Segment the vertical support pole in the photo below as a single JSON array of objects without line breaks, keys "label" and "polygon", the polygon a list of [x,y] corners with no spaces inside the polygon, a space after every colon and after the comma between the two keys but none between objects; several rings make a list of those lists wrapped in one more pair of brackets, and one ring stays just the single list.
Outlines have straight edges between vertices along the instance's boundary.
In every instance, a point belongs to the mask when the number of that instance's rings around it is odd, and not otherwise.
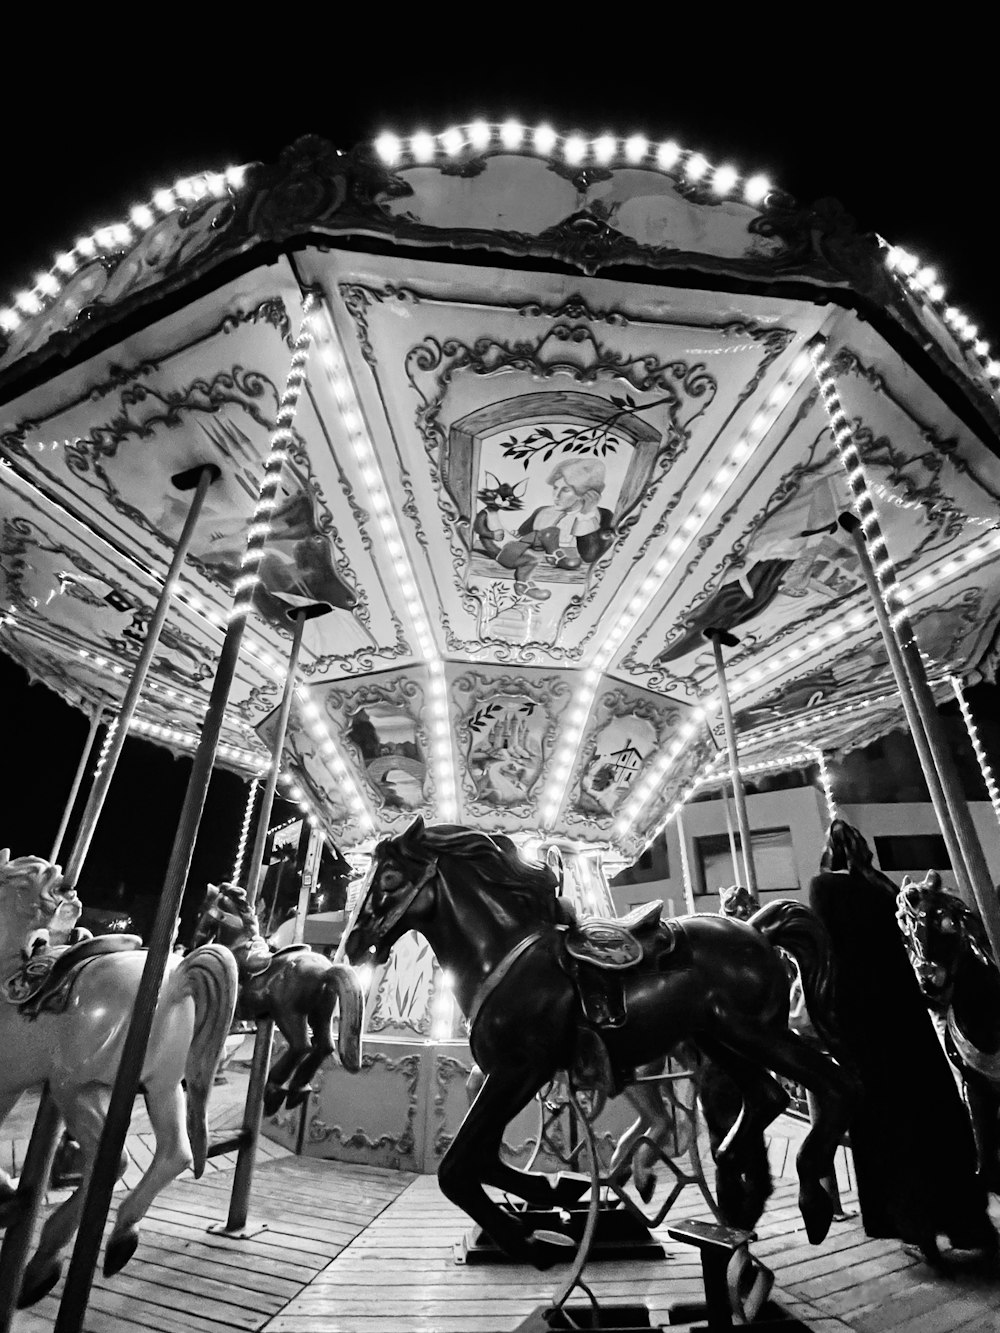
[{"label": "vertical support pole", "polygon": [[270,1017],[258,1020],[241,1133],[241,1145],[238,1152],[228,1215],[225,1225],[208,1227],[209,1232],[237,1238],[245,1236],[250,1197],[263,1113],[263,1100],[270,1063],[274,1031],[274,1021]]},{"label": "vertical support pole", "polygon": [[832,822],[839,817],[831,779],[823,750],[815,749],[815,754],[829,819]]},{"label": "vertical support pole", "polygon": [[737,843],[729,797],[724,781],[721,790],[729,842],[731,859],[734,882],[739,883],[743,876],[739,863],[739,859]]},{"label": "vertical support pole", "polygon": [[899,644],[894,633],[867,547],[861,522],[854,514],[843,514],[839,521],[851,537],[857,553],[862,574],[870,596],[891,670],[898,690],[906,719],[935,812],[962,895],[969,902],[975,901],[973,889],[948,806],[923,722],[912,693]]},{"label": "vertical support pole", "polygon": [[285,679],[272,746],[272,756],[258,814],[255,838],[246,880],[248,902],[253,906],[258,895],[265,848],[280,770],[286,732],[295,690],[295,679],[305,620],[330,609],[325,605],[298,609],[291,616],[294,626]]},{"label": "vertical support pole", "polygon": [[[940,745],[940,729],[933,700],[922,669],[911,626],[875,506],[864,463],[839,392],[833,365],[827,360],[825,342],[816,339],[809,353],[834,440],[845,470],[855,515],[841,515],[840,523],[852,536],[886,649],[934,808],[961,891],[969,902],[979,900],[973,864],[967,860],[965,846],[956,826],[955,811],[963,802],[960,784],[949,794],[947,772],[958,778],[946,746]],[[1000,942],[1000,908],[990,888],[992,926],[986,924],[995,948]],[[927,695],[918,703],[913,662]],[[907,661],[906,648],[912,649],[912,659]]]},{"label": "vertical support pole", "polygon": [[724,630],[713,628],[705,631],[705,636],[712,644],[719,687],[719,694],[729,755],[731,780],[742,847],[742,856],[746,880],[746,887],[754,899],[759,901],[757,882],[745,796],[739,765],[739,758],[736,734],[726,679],[722,646],[734,647],[738,642],[737,638]]},{"label": "vertical support pole", "polygon": [[247,843],[259,784],[259,778],[254,778],[249,787],[241,830],[231,878],[231,883],[238,884],[241,878]]},{"label": "vertical support pole", "polygon": [[693,914],[696,910],[692,877],[682,810],[678,809],[676,817],[676,826],[679,842],[682,877],[685,905],[688,912]]},{"label": "vertical support pole", "polygon": [[962,681],[958,677],[952,676],[950,682],[962,715],[998,824],[1000,824],[1000,794],[991,765],[984,749],[969,705],[964,692]]},{"label": "vertical support pole", "polygon": [[304,939],[305,923],[308,912],[311,893],[318,880],[325,837],[321,828],[311,827],[302,874],[300,890],[296,911],[293,939],[293,943],[302,943]]},{"label": "vertical support pole", "polygon": [[209,486],[222,475],[216,464],[205,464],[174,476],[171,483],[181,491],[193,489],[194,493],[161,591],[147,630],[142,649],[133,669],[113,730],[109,731],[103,765],[91,788],[66,869],[68,883],[75,883],[83,866],[125,742],[162,630],[176,593],[176,582],[187,555]]},{"label": "vertical support pole", "polygon": [[54,837],[49,859],[52,862],[56,862],[87,768],[102,716],[102,709],[95,705],[81,757],[70,788],[58,828]]},{"label": "vertical support pole", "polygon": [[931,753],[938,774],[977,907],[996,957],[1000,957],[1000,903],[993,885],[987,861],[966,800],[960,774],[945,733],[916,643],[912,637],[901,645],[902,657],[918,712],[923,723]]},{"label": "vertical support pole", "polygon": [[4,1234],[0,1255],[0,1333],[8,1333],[16,1310],[28,1253],[38,1215],[49,1179],[62,1125],[61,1117],[46,1083],[43,1090],[21,1172],[13,1206],[16,1211]]},{"label": "vertical support pole", "polygon": [[216,673],[178,824],[141,978],[83,1208],[54,1333],[81,1333],[105,1224],[147,1048],[153,1018],[173,944],[178,917],[220,737],[227,700],[237,668],[242,639],[249,613],[289,444],[294,440],[291,428],[302,387],[313,336],[310,318],[317,300],[311,296],[305,301],[305,315],[295,348],[265,466],[264,477],[237,584],[236,598],[217,666]]}]

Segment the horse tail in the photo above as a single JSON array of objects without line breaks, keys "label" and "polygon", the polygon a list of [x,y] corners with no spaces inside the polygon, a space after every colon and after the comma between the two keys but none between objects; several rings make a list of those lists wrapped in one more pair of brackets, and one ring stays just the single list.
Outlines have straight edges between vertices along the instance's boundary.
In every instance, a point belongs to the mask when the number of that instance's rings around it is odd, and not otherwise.
[{"label": "horse tail", "polygon": [[767,904],[751,916],[748,922],[774,946],[784,949],[796,962],[802,982],[803,997],[813,1027],[822,1045],[833,1054],[840,1048],[840,1040],[836,1033],[835,1008],[835,970],[830,940],[819,916],[807,905],[788,899],[780,899]]},{"label": "horse tail", "polygon": [[[339,1003],[339,1025],[337,1039],[337,1050],[341,1065],[350,1072],[358,1072],[361,1067],[362,1032],[365,1002],[365,996],[356,972],[352,966],[344,963],[332,963],[323,981],[324,989],[330,1001],[331,1026],[334,1008]],[[331,1049],[333,1043],[331,1031]]]},{"label": "horse tail", "polygon": [[187,1128],[193,1156],[193,1169],[196,1179],[203,1174],[207,1157],[208,1140],[207,1103],[226,1039],[230,1032],[238,993],[238,974],[236,961],[231,951],[221,945],[209,944],[195,949],[183,958],[171,977],[168,1003],[189,999],[194,1001],[194,1025],[191,1043],[186,1056],[185,1077],[187,1092]]}]

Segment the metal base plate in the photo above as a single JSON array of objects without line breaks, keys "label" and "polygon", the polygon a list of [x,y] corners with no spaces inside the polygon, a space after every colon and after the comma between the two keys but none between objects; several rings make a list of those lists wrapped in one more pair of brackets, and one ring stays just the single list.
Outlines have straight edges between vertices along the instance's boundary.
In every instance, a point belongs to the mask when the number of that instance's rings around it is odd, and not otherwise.
[{"label": "metal base plate", "polygon": [[[637,1259],[658,1260],[667,1257],[664,1248],[632,1213],[614,1205],[602,1205],[588,1262]],[[562,1233],[578,1244],[582,1240],[587,1214],[586,1206],[565,1210],[527,1209],[533,1231],[546,1230]],[[474,1226],[455,1247],[455,1262],[467,1264],[504,1264],[512,1262],[481,1228]],[[566,1247],[566,1263],[576,1258],[576,1245]]]},{"label": "metal base plate", "polygon": [[207,1233],[228,1239],[237,1240],[250,1239],[268,1230],[267,1223],[257,1223],[249,1219],[244,1225],[238,1228],[229,1229],[224,1223],[213,1223],[207,1229]]}]

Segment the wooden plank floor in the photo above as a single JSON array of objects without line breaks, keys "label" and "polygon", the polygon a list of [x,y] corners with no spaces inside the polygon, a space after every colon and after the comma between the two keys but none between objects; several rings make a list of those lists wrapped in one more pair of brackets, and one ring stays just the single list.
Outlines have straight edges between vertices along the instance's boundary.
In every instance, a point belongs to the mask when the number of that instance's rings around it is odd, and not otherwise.
[{"label": "wooden plank floor", "polygon": [[[257,1169],[253,1213],[268,1229],[246,1241],[230,1242],[206,1233],[208,1223],[225,1217],[232,1170],[223,1165],[196,1183],[188,1176],[164,1191],[143,1228],[141,1246],[129,1267],[115,1279],[97,1278],[86,1325],[88,1333],[227,1333],[227,1329],[267,1333],[484,1333],[514,1329],[531,1310],[550,1301],[560,1270],[542,1274],[521,1266],[456,1266],[452,1249],[469,1228],[468,1219],[441,1197],[434,1178],[293,1157],[265,1142]],[[822,1247],[808,1245],[798,1213],[792,1163],[801,1128],[786,1121],[771,1142],[771,1162],[782,1175],[765,1215],[754,1251],[777,1275],[776,1299],[815,1333],[971,1333],[1000,1328],[1000,1280],[938,1277],[892,1242],[868,1240],[856,1218],[835,1225]],[[670,1306],[698,1299],[702,1290],[695,1252],[668,1239],[663,1231],[668,1260],[592,1265],[585,1277],[601,1302],[647,1303],[654,1321],[666,1321]],[[51,1333],[59,1290],[36,1307],[17,1316],[14,1333]],[[705,1216],[705,1207],[694,1191],[685,1191],[671,1216]],[[855,1203],[846,1154],[837,1170],[846,1205]]]}]

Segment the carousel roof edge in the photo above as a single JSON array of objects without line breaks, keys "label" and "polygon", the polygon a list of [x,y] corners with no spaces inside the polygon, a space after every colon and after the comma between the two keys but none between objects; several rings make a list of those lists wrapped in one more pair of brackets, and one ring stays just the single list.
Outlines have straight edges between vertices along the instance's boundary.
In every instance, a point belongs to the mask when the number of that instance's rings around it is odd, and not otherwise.
[{"label": "carousel roof edge", "polygon": [[[858,228],[840,204],[827,198],[805,208],[770,186],[753,204],[726,198],[713,183],[725,168],[710,169],[699,154],[680,154],[674,170],[665,170],[650,145],[647,161],[625,160],[631,140],[619,142],[619,157],[604,164],[568,162],[573,136],[556,136],[550,156],[504,147],[500,126],[482,148],[467,138],[462,149],[417,160],[414,150],[389,164],[371,143],[344,153],[319,136],[306,136],[287,147],[273,164],[256,163],[187,179],[131,210],[130,220],[81,239],[0,313],[0,396],[7,399],[98,350],[193,298],[291,247],[334,239],[362,238],[380,245],[468,257],[474,252],[502,255],[513,266],[543,262],[589,275],[694,279],[708,286],[737,284],[856,307],[865,318],[904,335],[909,356],[928,357],[962,391],[995,436],[1000,416],[989,381],[966,362],[972,353],[952,328],[927,328],[924,270],[909,271],[911,257]],[[507,215],[497,201],[509,195],[512,173],[552,195],[531,225],[499,225]],[[715,228],[712,241],[693,243],[702,230],[683,227],[667,241],[666,217],[687,212]],[[658,211],[653,224],[625,224],[625,208],[635,204]],[[702,176],[692,181],[681,168],[697,160]]]}]

